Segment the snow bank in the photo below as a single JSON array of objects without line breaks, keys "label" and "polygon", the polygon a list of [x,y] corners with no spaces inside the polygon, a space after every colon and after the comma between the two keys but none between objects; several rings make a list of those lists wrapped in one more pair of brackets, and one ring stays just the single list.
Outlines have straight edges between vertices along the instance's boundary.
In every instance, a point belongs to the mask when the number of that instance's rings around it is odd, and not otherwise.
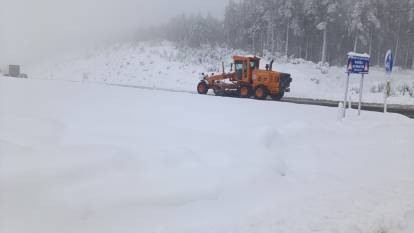
[{"label": "snow bank", "polygon": [[292,104],[133,89],[94,84],[44,80],[26,80],[1,78],[0,86],[0,231],[9,233],[26,232],[77,232],[147,232],[158,233],[281,232],[292,233],[315,232],[327,233],[394,232],[410,231],[414,206],[414,159],[412,151],[413,121],[400,115],[365,112],[359,119],[352,110],[347,121],[336,122],[336,109]]},{"label": "snow bank", "polygon": [[[78,55],[63,59],[57,59],[54,63],[36,64],[29,68],[30,77],[35,78],[61,79],[78,81],[101,82],[136,85],[150,87],[165,88],[178,90],[195,91],[199,76],[203,72],[214,73],[221,72],[221,60],[226,62],[226,71],[230,70],[231,57],[238,54],[247,55],[243,51],[220,48],[204,47],[200,49],[178,48],[169,42],[157,43],[146,43],[118,45],[95,53],[90,53],[86,56]],[[267,55],[261,65],[263,69],[267,61],[275,59],[274,69],[291,74],[294,80],[292,84],[292,92],[287,95],[294,97],[301,97],[319,99],[342,100],[345,86],[346,54],[344,54],[344,67],[326,67],[299,59],[287,59],[283,57],[271,57]],[[393,89],[390,103],[414,105],[414,72],[405,70],[395,70],[392,82]],[[365,80],[364,97],[364,102],[382,103],[385,84],[385,70],[374,66]],[[351,97],[354,101],[358,99],[359,93],[359,82],[360,76],[352,76],[350,87],[351,91]]]},{"label": "snow bank", "polygon": [[348,57],[359,57],[370,58],[370,55],[365,53],[358,53],[354,52],[350,52],[346,55],[348,55]]}]

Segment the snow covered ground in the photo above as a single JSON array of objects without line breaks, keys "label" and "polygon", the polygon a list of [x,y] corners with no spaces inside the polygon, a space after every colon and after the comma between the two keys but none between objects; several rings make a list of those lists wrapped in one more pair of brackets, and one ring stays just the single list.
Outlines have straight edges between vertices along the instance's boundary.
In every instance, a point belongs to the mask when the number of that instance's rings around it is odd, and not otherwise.
[{"label": "snow covered ground", "polygon": [[[79,83],[51,80],[32,80],[0,78],[0,232],[15,233],[39,232],[44,233],[78,233],[82,232],[105,233],[133,232],[148,233],[221,233],[226,232],[249,233],[257,232],[268,233],[410,233],[414,232],[414,154],[412,140],[414,136],[414,121],[400,115],[365,112],[359,119],[354,111],[346,121],[337,122],[337,109],[271,102],[114,87],[99,84]],[[130,61],[130,57],[120,56],[120,60]],[[91,73],[90,78],[98,77],[99,73]],[[125,73],[116,77],[130,77]]]},{"label": "snow covered ground", "polygon": [[[167,42],[159,43],[153,42],[117,45],[107,49],[101,49],[96,52],[91,52],[86,55],[76,54],[64,58],[54,59],[54,62],[46,61],[42,64],[36,63],[26,69],[32,78],[42,78],[111,83],[136,85],[150,87],[165,88],[177,90],[194,91],[201,72],[216,72],[221,66],[221,61],[225,61],[229,71],[231,60],[231,56],[237,54],[246,54],[246,52],[228,49],[207,47],[200,49],[178,48]],[[345,83],[345,67],[320,68],[316,64],[299,59],[287,60],[279,57],[274,66],[275,70],[291,73],[294,80],[292,84],[292,92],[287,96],[320,99],[339,100],[343,99]],[[390,103],[414,105],[414,71],[396,69],[393,76],[393,95],[390,99]],[[366,77],[364,89],[364,102],[383,103],[383,94],[385,75],[384,68],[372,67],[370,73]],[[358,97],[360,76],[352,76],[351,85],[352,100],[356,101]],[[267,55],[261,65],[262,69],[270,59]]]}]

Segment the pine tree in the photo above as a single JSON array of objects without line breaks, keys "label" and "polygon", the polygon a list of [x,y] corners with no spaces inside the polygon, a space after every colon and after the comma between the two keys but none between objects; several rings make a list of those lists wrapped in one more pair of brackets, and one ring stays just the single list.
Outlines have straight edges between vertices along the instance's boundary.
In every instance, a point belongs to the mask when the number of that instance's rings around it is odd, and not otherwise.
[{"label": "pine tree", "polygon": [[230,0],[226,7],[224,22],[207,15],[186,16],[181,15],[174,18],[168,23],[158,29],[146,30],[155,38],[167,39],[183,45],[196,47],[206,44],[215,45],[220,44],[249,51],[262,55],[265,49],[274,54],[280,53],[289,56],[293,54],[316,62],[320,61],[332,64],[342,64],[346,53],[352,50],[360,52],[368,52],[378,64],[383,64],[385,52],[389,49],[393,49],[397,65],[414,69],[414,0],[236,0]]},{"label": "pine tree", "polygon": [[310,15],[316,19],[316,28],[323,32],[322,47],[322,55],[321,62],[324,63],[327,61],[327,55],[328,29],[330,23],[334,21],[337,11],[338,13],[339,1],[337,0],[325,0],[321,1],[317,0],[309,0],[305,2],[305,7],[306,13]]}]

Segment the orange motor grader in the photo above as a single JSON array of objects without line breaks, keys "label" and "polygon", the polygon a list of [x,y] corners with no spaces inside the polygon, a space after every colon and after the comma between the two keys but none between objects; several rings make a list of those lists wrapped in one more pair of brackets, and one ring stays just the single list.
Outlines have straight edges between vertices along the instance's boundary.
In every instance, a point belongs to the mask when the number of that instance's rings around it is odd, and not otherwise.
[{"label": "orange motor grader", "polygon": [[[253,56],[234,56],[233,59],[232,68],[230,73],[224,73],[224,64],[223,67],[223,74],[209,76],[203,74],[203,77],[197,87],[198,94],[207,94],[208,90],[212,89],[216,95],[220,95],[237,96],[243,98],[249,98],[253,96],[257,99],[266,99],[269,95],[273,100],[278,100],[282,99],[285,93],[290,91],[290,85],[292,81],[291,75],[289,74],[272,71],[273,60],[270,64],[266,64],[266,70],[259,70],[260,58]],[[235,70],[233,72],[233,65]]]}]

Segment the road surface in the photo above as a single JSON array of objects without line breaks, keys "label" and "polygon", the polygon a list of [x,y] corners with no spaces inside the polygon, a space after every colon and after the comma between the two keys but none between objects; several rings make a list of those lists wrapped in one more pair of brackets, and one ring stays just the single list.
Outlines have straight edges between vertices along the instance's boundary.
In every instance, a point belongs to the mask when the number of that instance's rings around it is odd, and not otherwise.
[{"label": "road surface", "polygon": [[[332,107],[338,107],[339,101],[325,100],[302,98],[287,97],[280,100],[283,102],[294,103],[299,104],[314,105]],[[388,105],[388,112],[392,113],[396,113],[404,115],[410,118],[414,119],[414,106],[410,105],[402,105],[390,104],[392,105]],[[362,106],[362,110],[379,112],[383,112],[384,108],[382,104],[367,103],[363,103]],[[358,105],[357,101],[352,103],[352,108],[357,109],[358,109]]]},{"label": "road surface", "polygon": [[[338,107],[339,101],[314,99],[306,98],[285,97],[281,101],[283,102],[299,104],[312,105],[331,107]],[[401,114],[413,119],[414,119],[414,106],[410,105],[398,105],[392,104],[388,106],[388,112]],[[121,84],[110,84],[108,85],[132,88],[152,90],[156,90],[174,92],[183,92],[191,94],[197,94],[194,90],[194,92],[190,91],[174,89],[159,88],[155,88],[142,86],[131,85]],[[383,112],[384,108],[382,104],[368,103],[362,103],[362,110],[368,111]],[[354,102],[352,104],[352,108],[357,109],[358,107],[358,103]],[[268,99],[272,102],[273,100]]]}]

